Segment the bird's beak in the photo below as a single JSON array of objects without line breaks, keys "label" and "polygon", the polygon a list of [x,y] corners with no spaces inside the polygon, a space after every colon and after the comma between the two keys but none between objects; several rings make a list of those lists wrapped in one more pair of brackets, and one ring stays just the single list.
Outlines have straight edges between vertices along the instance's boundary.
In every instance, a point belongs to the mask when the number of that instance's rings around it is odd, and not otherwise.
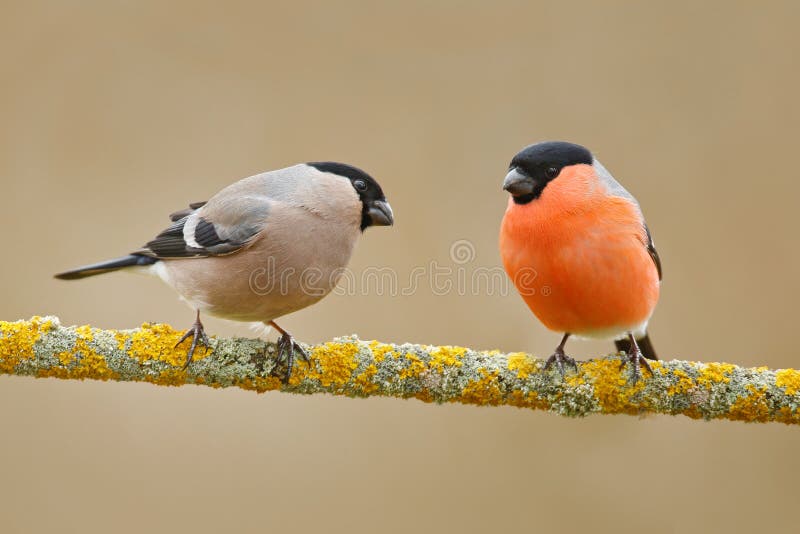
[{"label": "bird's beak", "polygon": [[392,226],[394,221],[392,209],[388,202],[381,200],[376,200],[371,202],[367,212],[367,214],[371,221],[371,225],[380,226]]},{"label": "bird's beak", "polygon": [[503,189],[509,192],[513,196],[518,196],[529,195],[533,193],[535,188],[535,183],[534,179],[520,172],[517,168],[513,168],[508,173],[505,178],[503,185]]}]

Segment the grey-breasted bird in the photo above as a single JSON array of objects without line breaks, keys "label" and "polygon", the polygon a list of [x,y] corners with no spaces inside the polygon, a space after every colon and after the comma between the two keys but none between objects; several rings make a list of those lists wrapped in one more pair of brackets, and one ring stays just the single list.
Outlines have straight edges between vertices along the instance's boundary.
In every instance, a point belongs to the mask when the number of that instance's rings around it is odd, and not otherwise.
[{"label": "grey-breasted bird", "polygon": [[249,177],[227,186],[206,202],[192,203],[189,208],[170,215],[172,224],[142,248],[120,258],[85,266],[55,275],[57,279],[74,280],[123,269],[144,270],[159,277],[178,292],[197,312],[195,322],[177,344],[192,336],[192,343],[187,353],[186,366],[191,362],[198,343],[208,344],[199,312],[231,320],[263,323],[273,327],[280,333],[278,358],[287,360],[286,380],[291,374],[296,350],[305,360],[308,356],[288,332],[277,325],[275,319],[318,302],[333,289],[348,263],[358,237],[367,227],[393,225],[393,213],[379,184],[370,175],[355,167],[337,162],[310,162]]}]

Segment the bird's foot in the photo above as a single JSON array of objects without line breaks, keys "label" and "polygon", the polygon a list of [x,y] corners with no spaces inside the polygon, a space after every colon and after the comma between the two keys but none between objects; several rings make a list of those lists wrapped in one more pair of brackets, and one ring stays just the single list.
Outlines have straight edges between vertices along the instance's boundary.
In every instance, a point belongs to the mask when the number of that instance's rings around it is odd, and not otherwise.
[{"label": "bird's foot", "polygon": [[565,367],[567,365],[572,366],[577,372],[577,364],[576,360],[566,355],[562,347],[558,347],[552,355],[547,360],[545,364],[544,369],[546,372],[555,362],[563,378],[566,374]]},{"label": "bird's foot", "polygon": [[293,337],[290,333],[284,330],[272,322],[271,326],[275,327],[281,334],[277,342],[277,354],[275,366],[273,369],[273,374],[281,363],[286,362],[286,370],[281,378],[283,383],[287,384],[292,374],[295,361],[295,352],[307,363],[311,362],[308,354]]},{"label": "bird's foot", "polygon": [[287,368],[282,381],[287,384],[292,374],[295,358],[295,350],[306,363],[311,363],[307,353],[294,339],[289,333],[283,333],[278,340],[278,357],[277,362],[280,363],[285,360]]},{"label": "bird's foot", "polygon": [[187,339],[191,336],[192,340],[190,347],[187,353],[186,361],[182,369],[186,369],[193,360],[193,356],[198,345],[198,344],[202,344],[204,349],[204,354],[210,346],[210,343],[198,314],[197,318],[190,329],[188,329],[176,344],[175,347],[176,348]]},{"label": "bird's foot", "polygon": [[636,384],[641,376],[640,366],[643,366],[653,377],[653,372],[647,360],[643,355],[637,344],[633,342],[630,347],[622,361],[620,367],[621,371],[629,362],[633,368],[628,382],[632,385]]}]

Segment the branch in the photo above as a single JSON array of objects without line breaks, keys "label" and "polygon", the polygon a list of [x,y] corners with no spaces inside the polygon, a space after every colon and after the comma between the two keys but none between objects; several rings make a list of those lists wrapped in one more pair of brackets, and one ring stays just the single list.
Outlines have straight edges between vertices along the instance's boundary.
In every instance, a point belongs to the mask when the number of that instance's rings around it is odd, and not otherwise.
[{"label": "branch", "polygon": [[[311,365],[299,360],[288,385],[271,375],[276,345],[252,339],[211,339],[212,350],[205,354],[200,348],[196,361],[183,370],[186,347],[173,348],[182,333],[162,324],[145,324],[134,330],[99,330],[88,326],[63,327],[55,317],[35,317],[28,321],[0,322],[0,373],[41,377],[148,382],[159,385],[201,384],[213,387],[238,387],[259,392],[274,390],[303,394],[326,393],[353,397],[384,396],[418,399],[427,402],[455,402],[480,405],[504,405],[547,410],[566,416],[584,416],[594,413],[639,415],[644,413],[681,414],[698,419],[722,419],[800,424],[800,372],[792,369],[742,368],[731,364],[664,361],[651,363],[655,376],[646,375],[636,385],[628,385],[628,369],[620,371],[620,355],[579,363],[578,372],[569,372],[563,379],[557,370],[543,371],[543,362],[522,353],[481,352],[459,347],[386,344],[347,337],[310,347]],[[266,352],[268,357],[259,369],[258,360]]]}]

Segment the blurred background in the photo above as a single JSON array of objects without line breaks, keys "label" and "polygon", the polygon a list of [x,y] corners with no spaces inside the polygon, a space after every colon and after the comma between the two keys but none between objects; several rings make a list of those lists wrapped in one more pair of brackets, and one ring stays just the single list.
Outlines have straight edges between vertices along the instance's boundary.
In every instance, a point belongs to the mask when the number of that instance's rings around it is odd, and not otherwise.
[{"label": "blurred background", "polygon": [[[509,160],[521,147],[543,139],[565,139],[587,145],[641,202],[665,267],[661,300],[650,327],[661,357],[797,368],[795,335],[800,288],[796,209],[800,178],[794,163],[800,124],[799,4],[791,2],[467,2],[180,2],[179,1],[2,2],[0,20],[0,225],[4,230],[0,320],[55,314],[65,323],[131,329],[148,320],[188,328],[194,314],[159,280],[117,273],[73,284],[52,280],[53,272],[134,250],[166,226],[167,214],[211,195],[237,178],[303,161],[332,159],[357,164],[379,179],[396,213],[396,227],[367,230],[351,262],[356,274],[369,267],[392,267],[402,283],[417,266],[497,267],[497,231],[508,198],[500,188]],[[661,417],[594,417],[580,421],[511,408],[486,409],[386,399],[357,400],[131,384],[59,381],[0,376],[2,414],[0,501],[3,532],[277,531],[294,532],[463,532],[553,530],[704,532],[796,527],[800,435],[795,428]],[[437,292],[423,282],[412,295],[385,295],[373,289],[332,297],[279,323],[307,343],[356,332],[362,338],[550,354],[559,337],[541,327],[514,292]],[[611,352],[610,343],[572,342],[570,352],[581,359]],[[208,318],[207,330],[219,336],[254,335],[244,327]],[[465,239],[475,254],[455,265],[450,248]]]}]

